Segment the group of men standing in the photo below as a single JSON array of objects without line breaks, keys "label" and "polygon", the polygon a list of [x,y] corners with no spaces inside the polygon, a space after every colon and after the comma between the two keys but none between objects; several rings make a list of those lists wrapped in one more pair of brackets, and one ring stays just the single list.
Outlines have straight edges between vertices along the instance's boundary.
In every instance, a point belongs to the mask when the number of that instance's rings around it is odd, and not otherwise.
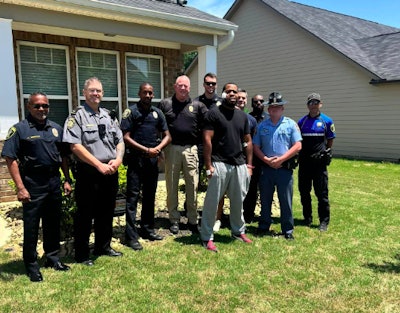
[{"label": "group of men standing", "polygon": [[[30,281],[43,281],[36,250],[40,218],[42,220],[44,248],[46,259],[45,266],[65,272],[71,268],[59,260],[60,239],[59,230],[61,206],[60,166],[64,175],[63,189],[68,196],[72,190],[67,157],[71,152],[76,160],[75,179],[75,194],[77,209],[74,217],[75,261],[88,266],[95,264],[90,257],[89,238],[93,222],[95,232],[94,255],[120,257],[122,253],[111,248],[112,222],[118,186],[118,167],[123,163],[127,165],[126,218],[125,240],[128,246],[135,250],[144,249],[138,239],[163,240],[162,236],[156,233],[154,222],[155,197],[158,179],[158,159],[164,150],[168,209],[171,234],[177,234],[180,229],[180,216],[178,198],[179,178],[184,174],[188,228],[194,234],[199,234],[203,246],[210,251],[218,252],[213,240],[213,231],[225,193],[230,199],[230,222],[232,238],[247,243],[253,242],[245,235],[245,223],[253,221],[259,184],[262,209],[259,224],[259,234],[270,233],[272,196],[276,186],[281,209],[281,229],[286,239],[293,239],[292,188],[293,160],[300,151],[299,186],[305,224],[312,225],[311,192],[312,183],[317,196],[321,231],[326,231],[329,223],[329,211],[327,166],[335,133],[333,121],[319,110],[322,105],[320,94],[313,93],[308,98],[309,113],[297,123],[283,115],[284,100],[280,94],[275,92],[270,95],[267,103],[269,116],[264,110],[265,102],[260,94],[252,98],[252,111],[249,115],[243,111],[248,95],[234,83],[224,84],[222,98],[216,94],[217,76],[210,72],[204,76],[204,94],[195,99],[190,98],[190,79],[183,75],[176,79],[173,96],[162,100],[158,108],[152,105],[154,90],[150,83],[142,83],[138,90],[139,101],[124,111],[121,123],[100,105],[104,92],[102,84],[95,76],[86,80],[83,90],[85,103],[72,112],[62,128],[48,119],[49,103],[47,96],[39,91],[30,95],[27,106],[29,114],[26,119],[13,126],[8,133],[2,153],[17,189],[18,198],[23,204],[24,234],[23,258]],[[208,187],[204,203],[200,229],[198,225],[197,192],[200,172],[204,165],[208,181]],[[140,232],[136,226],[137,206],[140,198],[142,202]]]}]

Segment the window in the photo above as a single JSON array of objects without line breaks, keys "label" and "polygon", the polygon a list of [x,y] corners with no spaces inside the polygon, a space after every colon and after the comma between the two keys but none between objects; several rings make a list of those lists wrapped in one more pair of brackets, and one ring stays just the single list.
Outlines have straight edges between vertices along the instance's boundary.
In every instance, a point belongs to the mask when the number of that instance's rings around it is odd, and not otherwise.
[{"label": "window", "polygon": [[69,93],[70,87],[68,76],[69,78],[68,52],[67,48],[63,46],[40,44],[25,42],[17,42],[18,48],[20,74],[20,85],[23,113],[23,117],[27,116],[26,104],[29,96],[31,93],[39,91],[46,93],[48,97],[50,105],[49,119],[54,121],[63,126],[66,119],[69,113],[70,101]]},{"label": "window", "polygon": [[154,102],[159,102],[163,97],[162,61],[162,57],[158,56],[141,55],[133,54],[128,54],[126,57],[126,69],[128,102],[138,101],[138,94],[139,86],[144,82],[149,82],[153,86],[154,90]]},{"label": "window", "polygon": [[80,96],[81,104],[85,100],[82,94],[84,83],[89,77],[97,77],[102,82],[104,93],[103,99],[100,105],[110,110],[117,110],[119,113],[121,107],[119,71],[119,60],[117,52],[79,48],[77,51],[77,76],[78,92]]}]

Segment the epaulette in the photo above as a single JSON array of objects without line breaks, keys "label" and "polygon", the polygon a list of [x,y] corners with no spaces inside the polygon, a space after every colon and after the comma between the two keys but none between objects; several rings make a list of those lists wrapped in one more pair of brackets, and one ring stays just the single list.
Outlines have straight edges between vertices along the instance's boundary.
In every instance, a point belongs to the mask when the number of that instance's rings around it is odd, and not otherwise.
[{"label": "epaulette", "polygon": [[83,108],[83,106],[80,106],[76,107],[73,111],[72,109],[71,116],[75,116],[79,110]]}]

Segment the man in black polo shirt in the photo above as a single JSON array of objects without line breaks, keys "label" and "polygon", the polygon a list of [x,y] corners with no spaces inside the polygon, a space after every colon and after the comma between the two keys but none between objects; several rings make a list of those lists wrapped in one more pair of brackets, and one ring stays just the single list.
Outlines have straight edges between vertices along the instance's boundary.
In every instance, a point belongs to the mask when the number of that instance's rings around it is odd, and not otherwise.
[{"label": "man in black polo shirt", "polygon": [[190,81],[188,77],[184,75],[178,77],[174,85],[175,94],[172,97],[164,99],[160,102],[160,108],[165,115],[172,140],[171,144],[166,147],[165,152],[165,173],[167,192],[167,206],[169,213],[169,218],[171,223],[170,232],[176,235],[179,231],[180,214],[178,210],[178,188],[181,170],[183,173],[185,184],[188,224],[189,229],[194,233],[198,233],[197,222],[198,224],[197,207],[198,165],[198,150],[197,146],[202,138],[202,131],[204,116],[207,111],[207,107],[202,102],[191,99],[189,95],[190,89]]},{"label": "man in black polo shirt", "polygon": [[[128,166],[127,173],[126,225],[125,234],[127,243],[133,250],[141,250],[142,247],[138,240],[139,235],[135,225],[137,208],[140,192],[142,189],[141,232],[141,236],[146,239],[152,240],[162,240],[163,237],[155,233],[154,226],[154,212],[155,196],[158,179],[158,158],[163,148],[168,145],[171,140],[166,121],[162,112],[157,108],[151,105],[152,100],[154,96],[153,87],[148,83],[141,83],[138,94],[140,101],[126,109],[123,115],[121,123],[121,128],[124,134],[124,141],[129,152],[124,155]],[[162,141],[159,140],[159,133],[162,133]]]}]

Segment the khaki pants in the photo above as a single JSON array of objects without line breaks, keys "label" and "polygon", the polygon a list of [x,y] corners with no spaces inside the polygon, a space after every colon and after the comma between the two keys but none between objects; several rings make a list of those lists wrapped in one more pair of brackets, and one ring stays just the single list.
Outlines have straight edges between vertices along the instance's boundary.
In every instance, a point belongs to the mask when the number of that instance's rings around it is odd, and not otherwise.
[{"label": "khaki pants", "polygon": [[185,183],[186,198],[187,214],[188,220],[190,224],[197,224],[197,203],[198,171],[198,150],[196,145],[189,145],[183,146],[170,144],[165,149],[165,174],[167,194],[167,206],[169,213],[170,223],[179,222],[180,218],[180,214],[178,211],[178,190],[181,171],[182,171]]}]

